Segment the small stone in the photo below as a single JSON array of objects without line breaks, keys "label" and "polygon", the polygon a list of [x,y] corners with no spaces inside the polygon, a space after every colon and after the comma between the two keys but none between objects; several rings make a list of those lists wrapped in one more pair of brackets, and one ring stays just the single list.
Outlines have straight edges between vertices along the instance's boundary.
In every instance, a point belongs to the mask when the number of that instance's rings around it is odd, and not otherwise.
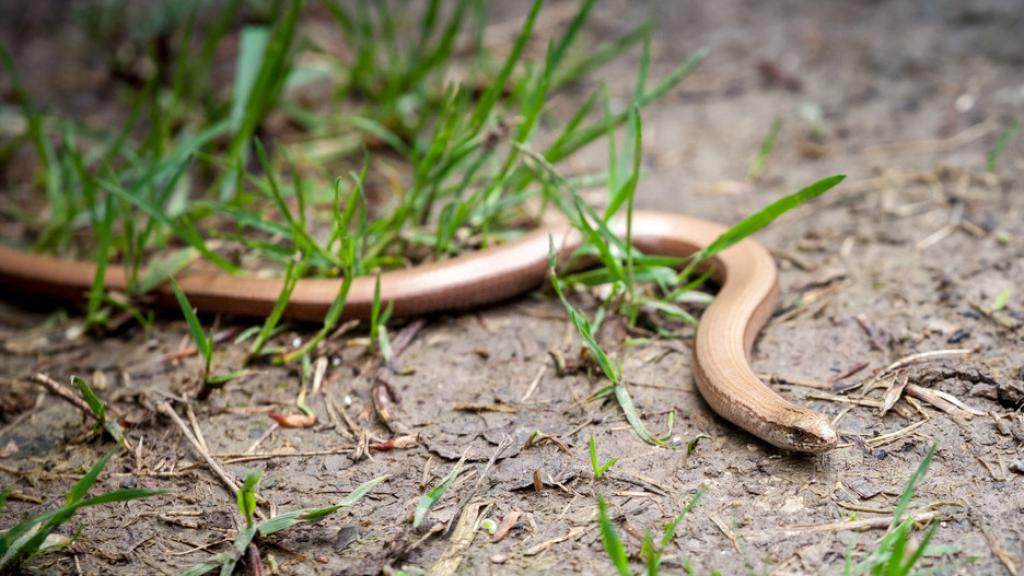
[{"label": "small stone", "polygon": [[865,478],[846,478],[843,482],[846,487],[858,495],[862,499],[869,499],[877,495],[881,492],[881,488],[870,480]]},{"label": "small stone", "polygon": [[998,386],[988,383],[979,383],[972,387],[969,392],[971,396],[988,399],[994,401],[998,401]]},{"label": "small stone", "polygon": [[792,515],[804,509],[803,499],[800,497],[792,497],[786,499],[780,510],[783,514]]},{"label": "small stone", "polygon": [[952,344],[957,344],[970,337],[970,332],[962,329],[958,329],[947,339],[947,343]]},{"label": "small stone", "polygon": [[753,495],[763,495],[767,493],[767,487],[762,484],[750,482],[751,483],[744,483],[743,486],[745,490],[749,493]]},{"label": "small stone", "polygon": [[1008,469],[1013,472],[1020,474],[1024,474],[1024,460],[1018,460],[1011,461],[1008,465]]},{"label": "small stone", "polygon": [[[1024,378],[1016,380],[1000,380],[997,384],[997,396],[998,400],[1002,405],[1012,409],[1016,409],[1024,405]],[[1024,368],[1020,376],[1024,377]]]},{"label": "small stone", "polygon": [[355,526],[344,526],[338,530],[338,532],[334,539],[333,547],[336,552],[340,552],[348,548],[351,544],[359,539],[361,534],[359,528]]}]

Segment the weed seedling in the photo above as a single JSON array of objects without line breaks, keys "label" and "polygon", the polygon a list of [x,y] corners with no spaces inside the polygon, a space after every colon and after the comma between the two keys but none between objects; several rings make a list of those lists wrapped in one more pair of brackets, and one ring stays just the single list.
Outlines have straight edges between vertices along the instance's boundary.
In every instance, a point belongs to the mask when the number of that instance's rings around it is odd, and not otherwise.
[{"label": "weed seedling", "polygon": [[1006,149],[1013,141],[1017,136],[1021,129],[1021,123],[1015,118],[1010,120],[1009,124],[1002,132],[988,153],[986,163],[987,171],[995,173],[999,160]]},{"label": "weed seedling", "polygon": [[604,463],[599,465],[594,435],[591,432],[589,439],[589,455],[595,481],[596,480],[600,480],[603,475],[617,460],[617,458],[612,458]]},{"label": "weed seedling", "polygon": [[200,400],[205,399],[213,390],[221,387],[228,382],[243,375],[243,371],[234,371],[223,374],[210,374],[213,349],[213,338],[204,331],[194,309],[185,294],[175,280],[172,277],[171,282],[177,300],[188,325],[189,330],[198,352],[203,361],[203,368],[201,376],[201,386],[197,396]]},{"label": "weed seedling", "polygon": [[748,166],[747,177],[752,181],[758,181],[763,174],[767,164],[767,161],[775,149],[776,142],[782,126],[782,118],[775,118],[772,122],[767,133],[761,143],[757,153],[751,160]]},{"label": "weed seedling", "polygon": [[80,377],[73,375],[70,382],[78,387],[86,403],[92,412],[97,422],[97,426],[107,432],[122,448],[129,449],[129,446],[122,429],[117,420],[108,417],[106,404],[102,402],[85,380]]}]

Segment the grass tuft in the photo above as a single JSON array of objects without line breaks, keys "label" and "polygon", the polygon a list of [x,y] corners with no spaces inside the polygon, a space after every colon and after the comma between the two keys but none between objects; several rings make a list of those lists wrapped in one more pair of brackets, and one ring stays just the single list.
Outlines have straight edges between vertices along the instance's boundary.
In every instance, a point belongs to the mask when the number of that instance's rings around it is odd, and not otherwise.
[{"label": "grass tuft", "polygon": [[[86,497],[112,456],[117,452],[117,448],[107,453],[94,464],[83,477],[79,479],[71,489],[61,507],[26,518],[7,530],[0,534],[0,572],[15,571],[25,562],[37,556],[69,544],[67,540],[50,538],[54,531],[71,519],[76,512],[82,508],[146,498],[165,493],[167,490],[160,490],[136,488],[122,488],[91,497]],[[0,501],[0,510],[6,498],[6,489]]]}]

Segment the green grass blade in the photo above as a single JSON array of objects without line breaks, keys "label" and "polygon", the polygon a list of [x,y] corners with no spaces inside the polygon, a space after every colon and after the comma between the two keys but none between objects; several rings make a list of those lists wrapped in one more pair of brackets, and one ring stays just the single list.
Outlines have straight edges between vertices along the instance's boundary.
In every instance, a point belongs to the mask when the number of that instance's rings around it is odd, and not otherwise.
[{"label": "green grass blade", "polygon": [[453,467],[449,473],[443,478],[441,482],[430,489],[421,497],[415,509],[413,519],[413,527],[417,528],[421,525],[427,514],[440,500],[457,477],[461,471],[465,456],[462,457]]},{"label": "green grass blade", "polygon": [[123,502],[151,497],[167,493],[170,491],[166,489],[124,488],[82,500],[79,504],[79,507],[87,507],[119,502]]},{"label": "green grass blade", "polygon": [[194,247],[185,247],[162,256],[158,256],[149,262],[144,273],[139,277],[137,288],[139,294],[145,294],[168,281],[168,278],[175,276],[199,257],[199,253]]},{"label": "green grass blade", "polygon": [[237,132],[242,126],[246,110],[252,98],[252,91],[263,62],[270,36],[268,28],[257,26],[247,26],[241,31],[232,95],[232,108],[229,116],[232,130]]},{"label": "green grass blade", "polygon": [[601,44],[593,49],[589,50],[584,58],[564,68],[556,77],[554,84],[556,88],[560,88],[585,76],[623,54],[627,50],[650,35],[652,28],[651,23],[645,23],[619,38]]},{"label": "green grass blade", "polygon": [[22,85],[12,58],[4,45],[0,45],[0,62],[9,77],[15,96],[21,107],[28,126],[28,132],[36,149],[44,180],[44,185],[49,203],[50,221],[41,239],[46,240],[58,231],[60,221],[65,217],[67,208],[60,187],[59,165],[54,153],[52,145],[46,135],[41,116],[32,104],[32,99]]},{"label": "green grass blade", "polygon": [[369,338],[371,348],[375,343],[377,338],[381,308],[381,276],[379,271],[377,272],[374,288],[374,296],[371,309],[370,330]]},{"label": "green grass blade", "polygon": [[653,539],[650,531],[645,531],[641,549],[641,556],[645,561],[645,566],[646,570],[644,576],[657,576],[660,574],[661,554],[659,550],[654,546]]},{"label": "green grass blade", "polygon": [[614,391],[615,397],[627,420],[637,435],[643,440],[648,443],[656,446],[660,446],[664,445],[664,441],[650,433],[643,422],[624,383],[620,382],[615,385]]},{"label": "green grass blade", "polygon": [[995,172],[1000,158],[1006,149],[1018,135],[1021,129],[1021,124],[1016,118],[1012,118],[1009,124],[1002,132],[988,153],[986,161],[986,167],[989,172]]},{"label": "green grass blade", "polygon": [[247,527],[253,527],[253,519],[256,509],[256,490],[262,476],[262,472],[257,471],[247,475],[242,485],[236,495],[236,501],[239,512],[245,520]]},{"label": "green grass blade", "polygon": [[300,348],[283,356],[284,363],[288,363],[307,354],[333,330],[341,316],[350,289],[353,281],[353,275],[350,270],[346,272],[338,293],[328,312],[325,317],[324,324],[320,331]]},{"label": "green grass blade", "polygon": [[474,132],[483,125],[505,88],[516,64],[520,59],[525,45],[531,34],[544,0],[534,0],[530,10],[510,53],[509,53],[501,70],[488,89],[481,98],[470,120],[469,125]]},{"label": "green grass blade", "polygon": [[901,573],[910,574],[910,571],[923,556],[938,527],[937,521],[930,522],[927,530],[915,549],[908,557],[906,563],[900,567]]},{"label": "green grass blade", "polygon": [[1007,288],[1001,291],[996,297],[988,308],[988,312],[996,312],[1005,308],[1009,301],[1010,295],[1010,290]]},{"label": "green grass blade", "polygon": [[171,278],[171,282],[175,296],[188,325],[190,333],[200,354],[206,365],[206,372],[208,372],[210,361],[212,354],[212,346],[210,341],[205,333],[197,316],[192,306],[187,297],[175,280]]},{"label": "green grass blade", "polygon": [[303,273],[305,268],[305,259],[292,258],[289,262],[285,272],[283,284],[272,310],[265,320],[259,332],[250,349],[250,353],[254,355],[259,354],[272,336],[286,308],[292,293]]},{"label": "green grass blade", "polygon": [[747,177],[753,181],[757,181],[763,174],[768,159],[774,150],[778,136],[782,126],[782,119],[777,117],[772,122],[767,133],[760,144],[757,154],[752,158],[748,166]]},{"label": "green grass blade", "polygon": [[914,494],[915,488],[926,473],[937,449],[938,444],[934,442],[929,449],[921,463],[908,481],[904,490],[901,495],[893,514],[893,520],[889,529],[895,528],[898,523],[902,521],[902,515],[908,505]]},{"label": "green grass blade", "polygon": [[[557,141],[545,150],[544,157],[550,162],[554,163],[559,161],[600,137],[610,130],[626,121],[628,116],[628,111],[603,119],[592,125],[586,127],[575,133],[572,138],[567,138],[561,142]],[[707,54],[707,50],[701,49],[659,82],[652,90],[634,102],[641,109],[663,95],[690,74],[697,69]]]},{"label": "green grass blade", "polygon": [[837,185],[845,179],[845,175],[840,174],[823,179],[808,186],[793,194],[781,198],[742,220],[730,228],[710,244],[694,255],[690,264],[680,278],[686,278],[691,270],[699,263],[715,255],[760,230],[788,211],[806,202],[819,196]]},{"label": "green grass blade", "polygon": [[583,200],[579,196],[575,196],[574,201],[575,199],[579,228],[587,242],[590,246],[597,250],[601,263],[608,269],[612,276],[617,281],[625,281],[626,277],[618,257],[612,254],[611,249],[606,241],[588,221],[583,204]]},{"label": "green grass blade", "polygon": [[666,525],[663,537],[661,541],[662,549],[670,544],[675,537],[675,533],[679,525],[686,516],[697,504],[706,491],[706,487],[702,485],[690,500],[678,514]]},{"label": "green grass blade", "polygon": [[82,478],[78,480],[69,492],[66,499],[66,504],[71,505],[76,504],[82,500],[88,491],[96,481],[99,475],[103,470],[110,459],[118,451],[115,449],[108,452],[96,462]]},{"label": "green grass blade", "polygon": [[222,270],[231,274],[238,274],[238,268],[218,254],[210,250],[202,239],[188,223],[182,225],[175,222],[159,209],[140,198],[135,196],[114,183],[105,181],[100,184],[110,193],[134,205],[150,216],[166,226],[175,235],[198,250],[206,258]]},{"label": "green grass blade", "polygon": [[314,522],[344,507],[349,507],[365,496],[378,484],[386,480],[389,476],[380,476],[359,485],[348,495],[334,505],[321,508],[310,508],[292,511],[284,513],[259,523],[257,527],[259,532],[264,537],[303,522]]},{"label": "green grass blade", "polygon": [[632,573],[630,569],[628,555],[625,548],[612,523],[608,516],[607,505],[603,497],[599,495],[597,497],[598,517],[599,527],[603,546],[609,558],[616,569],[620,576],[631,576]]},{"label": "green grass blade", "polygon": [[105,323],[105,318],[101,316],[101,308],[106,293],[105,286],[106,272],[110,254],[113,234],[114,206],[111,195],[107,195],[104,207],[104,217],[99,230],[99,244],[96,252],[94,277],[89,294],[87,309],[86,326],[93,326]]},{"label": "green grass blade", "polygon": [[98,425],[104,429],[122,448],[128,449],[128,444],[121,427],[116,419],[111,419],[107,417],[107,407],[95,393],[87,382],[79,376],[72,375],[71,380],[72,384],[76,385],[90,409],[98,421]]}]

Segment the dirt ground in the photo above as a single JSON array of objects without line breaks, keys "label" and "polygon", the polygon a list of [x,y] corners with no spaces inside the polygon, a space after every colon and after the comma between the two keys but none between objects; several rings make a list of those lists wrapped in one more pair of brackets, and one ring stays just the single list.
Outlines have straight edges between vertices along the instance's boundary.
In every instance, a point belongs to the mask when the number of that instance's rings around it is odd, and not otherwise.
[{"label": "dirt ground", "polygon": [[[275,430],[263,407],[289,411],[299,383],[295,371],[265,366],[194,409],[210,450],[237,477],[254,468],[266,472],[260,493],[281,511],[331,503],[362,482],[385,473],[390,478],[348,511],[276,535],[261,546],[285,574],[372,574],[410,563],[442,574],[458,558],[457,573],[613,573],[597,529],[595,495],[604,494],[629,550],[638,553],[644,529],[658,533],[703,484],[708,492],[681,526],[663,571],[680,574],[685,556],[699,573],[841,574],[847,552],[870,550],[883,530],[852,531],[843,521],[884,518],[934,440],[938,453],[911,506],[941,518],[934,542],[959,547],[959,553],[925,559],[923,567],[975,560],[957,574],[1009,574],[1024,569],[1024,258],[1024,137],[1005,150],[996,175],[985,172],[985,156],[1011,116],[1024,120],[1024,16],[1019,2],[765,2],[730,0],[714,2],[606,2],[597,8],[588,33],[617,36],[648,17],[656,22],[653,79],[704,45],[712,52],[697,74],[644,113],[646,176],[639,187],[639,206],[733,222],[781,195],[833,173],[850,175],[840,187],[771,226],[758,238],[775,252],[781,269],[782,304],[755,347],[755,370],[774,377],[781,394],[838,419],[842,447],[820,457],[803,457],[775,450],[714,416],[694,387],[688,340],[620,348],[624,328],[612,321],[601,336],[620,359],[635,401],[653,430],[663,430],[667,410],[676,410],[675,434],[682,442],[706,432],[693,454],[646,445],[631,431],[615,403],[583,403],[602,383],[581,374],[557,375],[550,351],[574,358],[579,344],[558,302],[541,293],[473,313],[428,318],[384,380],[394,393],[389,432],[371,410],[374,381],[359,348],[334,341],[323,394],[310,401],[323,424],[308,430]],[[148,337],[136,328],[105,340],[73,336],[82,319],[52,316],[53,308],[0,303],[0,374],[5,388],[0,448],[13,440],[19,451],[0,460],[0,484],[15,488],[0,525],[62,499],[69,485],[109,446],[80,440],[87,429],[73,407],[17,382],[38,371],[56,378],[103,373],[101,392],[131,423],[129,437],[143,446],[136,457],[114,459],[100,485],[161,486],[174,491],[163,497],[85,511],[74,522],[85,527],[70,552],[45,556],[32,565],[37,572],[99,574],[177,573],[223,548],[234,527],[234,500],[198,460],[174,424],[152,411],[156,402],[187,389],[198,360],[161,361],[184,346],[186,325],[168,315]],[[469,544],[411,529],[408,522],[418,498],[465,454],[466,470],[424,524],[448,523],[464,504],[495,520],[520,512],[516,526],[498,543],[479,533]],[[921,399],[879,416],[880,390],[851,389],[894,361],[910,354],[953,348],[974,352],[916,364],[907,369],[910,383],[947,393],[981,414],[943,413]],[[376,439],[418,434],[420,445],[358,458],[346,426],[330,424],[325,396]],[[778,145],[759,184],[746,181],[747,165],[775,117],[783,120]],[[636,58],[604,74],[613,94],[630,94]],[[593,482],[586,449],[593,432],[602,459],[619,457],[606,478]],[[573,159],[572,172],[599,169],[606,155],[600,146]],[[495,26],[521,19],[526,8],[517,2],[495,8]],[[223,343],[217,364],[236,363],[244,348]],[[555,102],[555,114],[586,94],[582,87]],[[1007,307],[995,315],[986,309],[1007,288]],[[557,440],[525,446],[535,429]],[[237,458],[262,437],[253,460]],[[534,471],[540,471],[544,487],[535,491]],[[223,318],[222,327],[248,324]]]}]

